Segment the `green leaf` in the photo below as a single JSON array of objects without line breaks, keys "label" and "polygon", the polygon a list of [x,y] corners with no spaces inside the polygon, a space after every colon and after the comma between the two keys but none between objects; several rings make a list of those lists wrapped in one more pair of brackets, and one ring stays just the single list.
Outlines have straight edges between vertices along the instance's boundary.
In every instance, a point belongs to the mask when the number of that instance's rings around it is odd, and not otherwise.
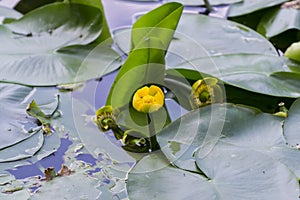
[{"label": "green leaf", "polygon": [[[269,41],[259,34],[251,29],[243,25],[230,21],[222,19],[214,18],[202,15],[188,14],[183,14],[181,18],[175,34],[167,53],[166,60],[167,66],[173,66],[183,62],[198,58],[216,55],[237,54],[241,53],[256,54],[278,55],[276,50],[272,44]],[[129,42],[130,32],[128,28],[123,28],[115,31],[113,33],[115,41],[120,49],[125,53],[129,53],[130,40]]]},{"label": "green leaf", "polygon": [[32,89],[28,87],[8,84],[3,84],[3,82],[0,86],[1,95],[0,96],[0,114],[1,112],[0,119],[1,136],[0,149],[0,162],[5,162],[18,160],[31,157],[39,151],[43,145],[44,139],[42,131],[34,130],[36,127],[36,125],[28,120],[25,111],[26,105],[21,102],[31,93]]},{"label": "green leaf", "polygon": [[[199,167],[202,171],[202,165],[195,166],[195,159],[204,159],[211,154],[214,150],[228,145],[232,148],[236,148],[236,153],[243,150],[251,151],[252,153],[257,152],[264,155],[266,159],[270,157],[277,162],[284,165],[298,177],[300,176],[298,167],[300,163],[300,157],[295,155],[300,153],[286,144],[286,142],[283,138],[283,134],[282,125],[283,119],[279,117],[270,114],[262,113],[260,111],[241,106],[237,106],[230,104],[216,105],[207,106],[189,113],[168,126],[157,135],[157,139],[161,149],[170,161],[180,168],[196,172],[199,172]],[[198,149],[198,158],[195,153]],[[222,155],[215,155],[222,158]],[[263,159],[259,162],[263,163]]]},{"label": "green leaf", "polygon": [[[0,149],[2,149],[20,142],[30,137],[34,132],[28,133],[28,128],[34,124],[30,124],[26,118],[26,113],[25,111],[26,105],[22,104],[21,103],[27,95],[29,95],[32,89],[28,87],[8,84],[3,84],[3,82],[0,86],[1,95],[0,96],[0,124],[1,132]],[[26,123],[27,123],[29,127],[26,127]]]},{"label": "green leaf", "polygon": [[0,81],[15,82],[30,85],[53,85],[83,81],[98,77],[119,67],[120,60],[117,60],[119,56],[112,50],[109,42],[90,44],[90,43],[97,39],[102,30],[102,14],[98,8],[77,4],[56,3],[42,7],[30,12],[20,19],[10,23],[0,26],[0,40],[3,47],[0,51],[0,69],[2,72],[0,76]]},{"label": "green leaf", "polygon": [[102,31],[100,35],[97,39],[96,41],[99,43],[111,38],[110,30],[109,29],[105,15],[104,9],[102,4],[102,0],[64,0],[71,3],[77,3],[86,5],[95,7],[99,9],[101,11],[102,15],[102,27],[103,25]]},{"label": "green leaf", "polygon": [[153,84],[162,85],[164,77],[165,66],[164,65],[164,58],[165,54],[160,40],[155,38],[150,38],[142,42],[143,48],[136,49],[132,51],[121,68],[114,82],[109,94],[107,101],[107,105],[111,105],[115,108],[119,108],[129,103],[135,91],[144,85]]},{"label": "green leaf", "polygon": [[44,138],[43,133],[44,132],[40,131],[39,132],[30,136],[30,137],[23,141],[12,146],[1,149],[0,154],[0,163],[14,161],[26,158],[29,158],[36,154],[42,147],[44,142]]},{"label": "green leaf", "polygon": [[[30,198],[33,199],[51,199],[55,198],[59,195],[60,198],[69,199],[97,199],[101,193],[101,192],[98,187],[100,186],[99,184],[99,180],[96,179],[88,176],[81,173],[76,173],[74,174],[69,176],[59,177],[45,183],[39,190],[39,191],[34,194],[35,195]],[[56,191],[54,192],[48,192],[50,191]]]},{"label": "green leaf", "polygon": [[290,171],[286,169],[286,167],[270,158],[265,157],[258,152],[245,149],[238,149],[238,151],[233,147],[228,146],[224,144],[220,144],[209,156],[201,160],[196,160],[199,164],[201,161],[201,166],[211,177],[207,177],[194,173],[169,166],[165,166],[165,161],[152,155],[143,158],[131,171],[128,176],[127,191],[130,199],[134,200],[143,199],[172,199],[176,200],[187,199],[195,200],[200,198],[207,199],[230,199],[234,200],[245,199],[294,199],[298,198],[298,193],[299,185],[297,180]]},{"label": "green leaf", "polygon": [[8,18],[17,19],[23,16],[22,15],[22,14],[12,9],[6,7],[0,6],[0,17],[4,17],[4,19]]},{"label": "green leaf", "polygon": [[160,39],[163,45],[163,49],[167,50],[170,42],[172,39],[175,30],[178,24],[179,19],[180,19],[183,8],[182,4],[176,3],[167,3],[155,9],[140,17],[134,24],[132,28],[131,43],[131,50],[139,46],[140,43],[144,43],[144,39],[145,40],[149,38],[156,37]]},{"label": "green leaf", "polygon": [[298,73],[293,73],[286,67],[284,59],[278,56],[251,54],[231,54],[233,55],[215,56],[191,60],[173,67],[173,69],[183,69],[196,70],[202,73],[217,77],[226,83],[234,86],[258,93],[275,96],[292,97],[300,97],[299,87],[300,81]]},{"label": "green leaf", "polygon": [[43,6],[47,4],[58,2],[62,2],[62,0],[41,0],[37,1],[33,0],[21,0],[15,5],[15,9],[20,12],[24,14],[29,12],[39,7]]},{"label": "green leaf", "polygon": [[258,26],[257,31],[265,36],[265,37],[270,38],[278,35],[290,29],[296,29],[300,30],[300,23],[299,25],[298,20],[300,17],[300,11],[296,9],[288,8],[282,8],[278,7],[271,10],[264,15],[260,21],[259,25]]},{"label": "green leaf", "polygon": [[132,106],[132,98],[136,90],[137,90],[146,85],[151,85],[164,86],[164,81],[165,67],[164,62],[165,52],[165,48],[160,39],[153,37],[140,43],[138,48],[136,48],[131,52],[123,65],[114,81],[109,93],[107,100],[106,105],[110,105],[115,109],[120,109],[121,113],[117,120],[117,125],[122,125],[129,129],[132,129],[147,137],[153,136],[158,130],[161,130],[168,121],[168,115],[164,107],[151,114],[143,113],[136,111]]},{"label": "green leaf", "polygon": [[[205,56],[210,55],[230,54],[241,53],[259,53],[271,55],[277,55],[277,52],[271,43],[259,34],[251,29],[245,26],[228,20],[210,17],[204,15],[186,14],[181,17],[181,20],[176,31],[180,34],[178,40],[175,40],[178,44],[177,48],[182,50],[178,51],[171,48],[173,54],[178,52],[177,56],[181,56],[187,60],[199,57],[204,54]],[[185,38],[190,40],[190,43],[194,43],[194,45],[188,44],[184,44],[184,41],[180,42],[180,38]],[[193,53],[196,51],[200,51],[199,55]],[[183,50],[187,51],[184,54]],[[189,56],[192,53],[193,57]]]},{"label": "green leaf", "polygon": [[[204,0],[166,0],[169,2],[175,2],[173,1],[181,3],[187,6],[194,6],[203,5],[201,6],[205,5],[205,4]],[[241,0],[209,0],[209,3],[214,6],[218,5],[231,4],[237,3],[243,1]]]},{"label": "green leaf", "polygon": [[251,13],[259,10],[277,5],[288,1],[286,0],[266,0],[262,1],[256,0],[243,0],[243,2],[231,5],[229,10],[228,17],[234,17],[243,15]]},{"label": "green leaf", "polygon": [[288,116],[284,124],[284,136],[287,142],[291,145],[298,148],[300,143],[300,123],[299,119],[300,115],[300,99],[297,99],[291,107],[288,113]]},{"label": "green leaf", "polygon": [[43,124],[49,124],[51,120],[49,115],[48,117],[40,108],[34,100],[32,100],[32,101],[28,106],[26,110],[27,114],[37,119]]}]

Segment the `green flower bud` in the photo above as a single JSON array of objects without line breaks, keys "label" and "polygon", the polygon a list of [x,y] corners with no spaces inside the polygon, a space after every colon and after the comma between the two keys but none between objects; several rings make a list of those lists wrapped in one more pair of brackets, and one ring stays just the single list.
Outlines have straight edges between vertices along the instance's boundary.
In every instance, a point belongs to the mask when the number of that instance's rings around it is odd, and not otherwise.
[{"label": "green flower bud", "polygon": [[96,111],[96,117],[95,122],[98,126],[98,128],[105,132],[111,129],[116,126],[116,124],[115,122],[118,115],[118,112],[115,110],[113,110],[112,106],[104,106],[102,107]]},{"label": "green flower bud", "polygon": [[291,46],[289,46],[285,52],[284,56],[290,59],[292,59],[300,62],[300,42],[296,42],[296,43],[291,44]]},{"label": "green flower bud", "polygon": [[124,132],[124,135],[122,139],[123,147],[125,150],[138,153],[148,153],[150,149],[150,143],[149,138],[145,138],[142,134],[136,131],[132,130],[128,130]]}]

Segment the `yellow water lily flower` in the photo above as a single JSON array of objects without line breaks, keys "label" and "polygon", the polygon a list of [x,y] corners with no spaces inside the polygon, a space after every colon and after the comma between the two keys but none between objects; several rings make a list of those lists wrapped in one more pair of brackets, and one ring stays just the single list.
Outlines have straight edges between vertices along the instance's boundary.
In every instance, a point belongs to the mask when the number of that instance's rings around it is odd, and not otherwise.
[{"label": "yellow water lily flower", "polygon": [[151,87],[145,86],[137,90],[134,95],[133,98],[132,104],[135,109],[140,112],[147,113],[149,113],[154,112],[158,110],[163,106],[164,102],[164,94],[162,90],[157,86],[153,85],[149,86]]},{"label": "yellow water lily flower", "polygon": [[215,103],[219,103],[223,102],[223,91],[219,84],[218,85],[218,81],[216,78],[208,77],[207,77],[202,79],[195,82],[192,87],[192,91],[190,97],[191,106],[195,109],[208,104]]}]

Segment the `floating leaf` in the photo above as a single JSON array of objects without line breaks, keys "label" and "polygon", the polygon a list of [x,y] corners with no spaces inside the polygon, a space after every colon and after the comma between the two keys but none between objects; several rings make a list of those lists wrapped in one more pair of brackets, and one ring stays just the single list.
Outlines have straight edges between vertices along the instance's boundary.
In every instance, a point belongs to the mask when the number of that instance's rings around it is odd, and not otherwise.
[{"label": "floating leaf", "polygon": [[[249,54],[259,54],[278,55],[276,50],[272,44],[269,41],[259,34],[251,29],[243,25],[230,21],[222,19],[214,18],[203,15],[187,14],[183,14],[179,22],[176,32],[168,50],[168,53],[166,59],[167,66],[173,66],[185,61],[189,61],[197,58],[218,55],[245,53]],[[130,32],[128,28],[117,29],[114,33],[113,32],[115,41],[121,50],[125,53],[129,53],[130,39]]]},{"label": "floating leaf", "polygon": [[12,146],[1,149],[0,154],[0,163],[3,162],[15,161],[18,160],[31,157],[34,155],[42,148],[44,140],[43,132],[39,130],[39,132],[35,134],[23,141]]},{"label": "floating leaf", "polygon": [[45,183],[31,198],[32,199],[50,199],[57,198],[59,195],[59,198],[68,199],[97,199],[97,198],[100,194],[99,186],[99,180],[96,179],[80,173],[76,173],[70,176],[58,177],[52,180]]},{"label": "floating leaf", "polygon": [[243,2],[231,5],[229,11],[228,16],[230,17],[234,17],[251,13],[259,10],[277,5],[287,1],[288,0],[266,0],[262,1],[256,0],[243,0]]},{"label": "floating leaf", "polygon": [[[170,1],[175,2],[173,1],[181,3],[187,6],[192,6],[205,5],[205,4],[204,0],[167,0],[169,3]],[[243,0],[209,0],[209,3],[214,6],[218,5],[231,4],[240,2]]]},{"label": "floating leaf", "polygon": [[110,39],[111,36],[109,28],[107,22],[104,12],[104,7],[103,9],[102,1],[100,0],[67,0],[71,3],[77,3],[86,5],[95,7],[102,11],[102,18],[103,18],[102,22],[103,26],[101,34],[99,36],[96,41],[98,43],[105,41],[106,39]]},{"label": "floating leaf", "polygon": [[300,11],[296,9],[286,8],[282,8],[278,7],[271,10],[264,15],[260,22],[258,26],[258,32],[269,38],[273,37],[290,29],[296,29],[300,30],[300,26],[297,20],[298,19],[300,15]]},{"label": "floating leaf", "polygon": [[[195,173],[170,166],[164,166],[166,162],[153,156],[145,157],[132,169],[128,176],[127,191],[130,199],[134,200],[145,199],[173,199],[177,200],[186,199],[196,200],[200,197],[204,199],[231,199],[235,200],[242,199],[294,199],[298,198],[298,193],[299,185],[297,180],[289,170],[283,165],[268,157],[263,156],[258,152],[245,149],[237,149],[221,144],[202,160],[196,160],[207,173],[208,177]],[[163,167],[157,168],[151,168],[159,165]]]},{"label": "floating leaf", "polygon": [[0,86],[1,95],[0,93],[0,122],[1,132],[0,149],[5,148],[20,142],[30,137],[30,136],[36,132],[28,132],[33,124],[30,124],[26,117],[26,113],[25,111],[26,105],[22,105],[21,103],[26,97],[31,92],[32,88],[23,86],[9,84],[5,84],[1,83]]},{"label": "floating leaf", "polygon": [[178,65],[173,68],[180,69],[186,69],[193,70],[195,69],[199,72],[217,77],[226,83],[231,85],[255,92],[274,96],[295,97],[300,97],[299,87],[300,81],[298,73],[291,72],[286,66],[285,60],[278,56],[250,54],[233,54],[231,55],[211,56],[211,57],[195,59]]},{"label": "floating leaf", "polygon": [[291,145],[298,148],[300,143],[300,123],[299,119],[300,115],[300,99],[299,99],[297,100],[296,100],[289,110],[287,119],[285,120],[284,127],[284,136],[287,142]]},{"label": "floating leaf", "polygon": [[[250,151],[258,151],[266,157],[272,157],[273,160],[284,165],[295,173],[297,177],[300,177],[299,169],[297,167],[300,163],[300,156],[294,156],[300,152],[286,145],[283,136],[282,123],[283,119],[270,114],[261,113],[260,111],[240,106],[235,106],[231,104],[214,104],[192,112],[191,112],[179,119],[167,127],[158,134],[157,138],[162,150],[170,161],[181,168],[197,172],[198,167],[202,170],[202,166],[195,166],[195,153],[198,149],[198,158],[201,159],[209,156],[211,151],[218,147],[219,143],[233,146],[229,148],[236,148],[237,153],[243,149]],[[176,149],[173,148],[176,144]],[[219,155],[220,159],[223,156]]]},{"label": "floating leaf", "polygon": [[0,49],[0,68],[2,72],[0,76],[0,80],[8,82],[14,82],[32,85],[53,85],[83,81],[98,77],[115,69],[120,65],[117,54],[111,49],[109,41],[101,43],[89,44],[99,37],[101,32],[103,16],[100,10],[94,7],[78,4],[55,3],[34,10],[25,15],[20,19],[4,25],[0,26],[0,40],[4,48]]},{"label": "floating leaf", "polygon": [[0,7],[0,17],[3,17],[5,19],[9,18],[12,19],[17,19],[22,17],[22,14],[10,8],[5,7],[1,6]]},{"label": "floating leaf", "polygon": [[62,2],[64,0],[41,0],[37,1],[33,0],[19,0],[15,6],[15,9],[20,12],[24,14],[28,12],[38,8],[39,7],[43,6],[47,4],[58,2]]}]

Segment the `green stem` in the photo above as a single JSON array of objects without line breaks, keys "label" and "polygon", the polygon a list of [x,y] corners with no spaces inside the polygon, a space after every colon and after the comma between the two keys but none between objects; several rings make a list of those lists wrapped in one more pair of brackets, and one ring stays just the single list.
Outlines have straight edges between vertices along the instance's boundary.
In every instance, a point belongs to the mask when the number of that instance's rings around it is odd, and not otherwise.
[{"label": "green stem", "polygon": [[157,147],[156,135],[154,122],[152,122],[151,118],[151,114],[149,113],[147,113],[147,118],[149,126],[149,130],[150,148],[151,150],[155,150]]},{"label": "green stem", "polygon": [[209,1],[210,0],[204,0],[205,5],[207,14],[209,14],[212,10],[213,12],[213,9]]}]

